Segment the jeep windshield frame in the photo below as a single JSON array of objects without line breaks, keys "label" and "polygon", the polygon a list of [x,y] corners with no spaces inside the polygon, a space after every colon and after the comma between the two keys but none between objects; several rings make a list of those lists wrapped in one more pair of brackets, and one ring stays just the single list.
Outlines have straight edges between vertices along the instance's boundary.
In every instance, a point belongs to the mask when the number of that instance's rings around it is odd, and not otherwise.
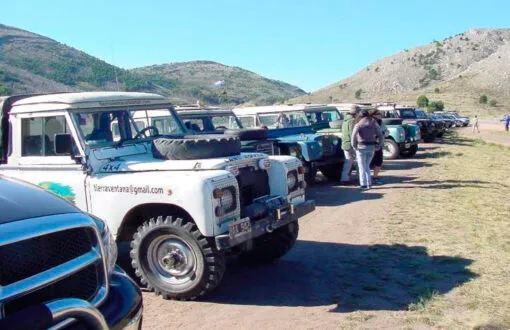
[{"label": "jeep windshield frame", "polygon": [[[311,125],[304,110],[294,110],[296,111],[266,112],[257,114],[260,125],[266,127],[270,130],[276,129],[287,128],[307,127]],[[295,115],[298,118],[294,119]]]},{"label": "jeep windshield frame", "polygon": [[71,112],[71,118],[78,134],[80,142],[84,148],[87,147],[94,149],[106,147],[115,147],[125,144],[145,142],[163,134],[153,135],[155,130],[148,130],[144,133],[140,133],[149,125],[142,126],[139,122],[145,118],[135,120],[132,115],[133,111],[145,112],[149,118],[148,112],[153,111],[163,111],[168,112],[167,121],[171,122],[174,132],[172,133],[165,132],[164,136],[183,136],[185,131],[181,122],[171,107],[166,107],[157,106],[139,109],[128,108],[92,109],[75,110]]},{"label": "jeep windshield frame", "polygon": [[[332,121],[341,120],[345,119],[343,115],[338,109],[334,109],[327,108],[323,109],[316,109],[304,110],[307,115],[308,120],[311,124],[324,123],[328,123]],[[314,116],[315,114],[315,118],[311,118],[313,114]],[[324,116],[324,114],[328,114],[328,116]],[[325,117],[330,117],[326,119],[325,118]]]},{"label": "jeep windshield frame", "polygon": [[415,110],[416,118],[421,119],[429,119],[429,116],[422,110]]},{"label": "jeep windshield frame", "polygon": [[400,108],[396,110],[399,112],[400,118],[407,119],[417,119],[417,115],[414,109],[412,108]]},{"label": "jeep windshield frame", "polygon": [[[235,114],[227,112],[212,112],[202,113],[182,111],[177,111],[179,117],[184,124],[186,128],[194,133],[207,133],[222,132],[227,129],[242,129],[244,128],[240,120]],[[192,121],[197,121],[201,121],[202,128],[198,127],[198,130],[192,126]]]}]

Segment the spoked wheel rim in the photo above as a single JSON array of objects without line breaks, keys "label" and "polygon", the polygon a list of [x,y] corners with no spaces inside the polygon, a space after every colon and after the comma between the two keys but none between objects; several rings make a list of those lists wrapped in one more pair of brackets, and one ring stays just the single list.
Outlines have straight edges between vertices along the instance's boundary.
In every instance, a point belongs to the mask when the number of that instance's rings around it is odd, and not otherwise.
[{"label": "spoked wheel rim", "polygon": [[185,241],[175,235],[167,234],[158,237],[149,243],[147,254],[147,265],[150,271],[161,281],[174,285],[182,284],[188,282],[193,279],[197,268],[197,257],[192,247]]}]

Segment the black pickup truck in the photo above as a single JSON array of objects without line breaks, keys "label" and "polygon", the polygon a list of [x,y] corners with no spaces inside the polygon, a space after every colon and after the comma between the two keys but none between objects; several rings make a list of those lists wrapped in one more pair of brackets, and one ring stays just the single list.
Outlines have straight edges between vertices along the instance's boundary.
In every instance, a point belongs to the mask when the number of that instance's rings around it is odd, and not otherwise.
[{"label": "black pickup truck", "polygon": [[54,326],[59,329],[140,329],[142,321],[142,298],[140,290],[124,271],[116,265],[117,252],[115,242],[104,222],[88,214],[82,212],[65,200],[38,187],[0,175],[0,259],[0,329],[46,329]]}]

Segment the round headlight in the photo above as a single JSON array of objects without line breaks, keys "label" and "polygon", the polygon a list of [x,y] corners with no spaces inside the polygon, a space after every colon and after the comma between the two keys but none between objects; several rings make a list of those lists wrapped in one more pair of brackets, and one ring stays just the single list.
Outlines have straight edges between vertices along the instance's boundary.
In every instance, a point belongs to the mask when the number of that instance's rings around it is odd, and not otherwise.
[{"label": "round headlight", "polygon": [[233,192],[229,189],[223,189],[223,195],[220,200],[221,205],[224,209],[228,210],[228,209],[232,208],[235,202],[234,197],[235,199]]},{"label": "round headlight", "polygon": [[296,187],[298,182],[296,173],[290,172],[287,175],[287,182],[288,190],[291,191],[295,190]]}]

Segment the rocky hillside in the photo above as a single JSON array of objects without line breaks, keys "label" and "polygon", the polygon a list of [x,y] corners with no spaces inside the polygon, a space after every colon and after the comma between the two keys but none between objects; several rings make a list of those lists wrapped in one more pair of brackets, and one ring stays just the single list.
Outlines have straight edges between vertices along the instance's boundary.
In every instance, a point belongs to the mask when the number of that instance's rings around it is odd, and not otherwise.
[{"label": "rocky hillside", "polygon": [[[186,87],[179,92],[187,98],[204,100],[214,102],[220,93],[220,98],[227,98],[236,103],[241,103],[248,99],[253,103],[266,103],[271,104],[277,102],[281,102],[289,98],[306,94],[303,90],[286,83],[266,78],[249,71],[236,67],[226,66],[219,63],[208,61],[194,61],[188,62],[156,65],[132,70],[138,74],[151,75],[157,75],[169,80],[178,82],[182,86]],[[216,87],[214,83],[220,81],[225,81],[223,85]]]},{"label": "rocky hillside", "polygon": [[[51,39],[29,32],[0,24],[0,95],[41,92],[109,90],[141,91],[154,92],[167,96],[177,103],[195,102],[198,98],[209,103],[232,103],[236,104],[248,102],[265,104],[305,94],[301,89],[282,82],[268,79],[242,69],[209,62],[192,62],[172,64],[129,70],[116,67],[85,53]],[[213,84],[219,80],[224,80],[228,83],[220,88]]]},{"label": "rocky hillside", "polygon": [[[431,100],[442,100],[447,107],[460,109],[470,113],[481,112],[487,115],[504,111],[504,104],[510,105],[510,29],[472,29],[466,32],[422,46],[404,50],[394,55],[379,60],[369,65],[354,75],[294,101],[319,102],[363,102],[394,101],[414,104],[418,96],[424,94]],[[480,95],[487,95],[490,100],[494,100],[492,107],[488,105],[480,105],[479,101]]]}]

